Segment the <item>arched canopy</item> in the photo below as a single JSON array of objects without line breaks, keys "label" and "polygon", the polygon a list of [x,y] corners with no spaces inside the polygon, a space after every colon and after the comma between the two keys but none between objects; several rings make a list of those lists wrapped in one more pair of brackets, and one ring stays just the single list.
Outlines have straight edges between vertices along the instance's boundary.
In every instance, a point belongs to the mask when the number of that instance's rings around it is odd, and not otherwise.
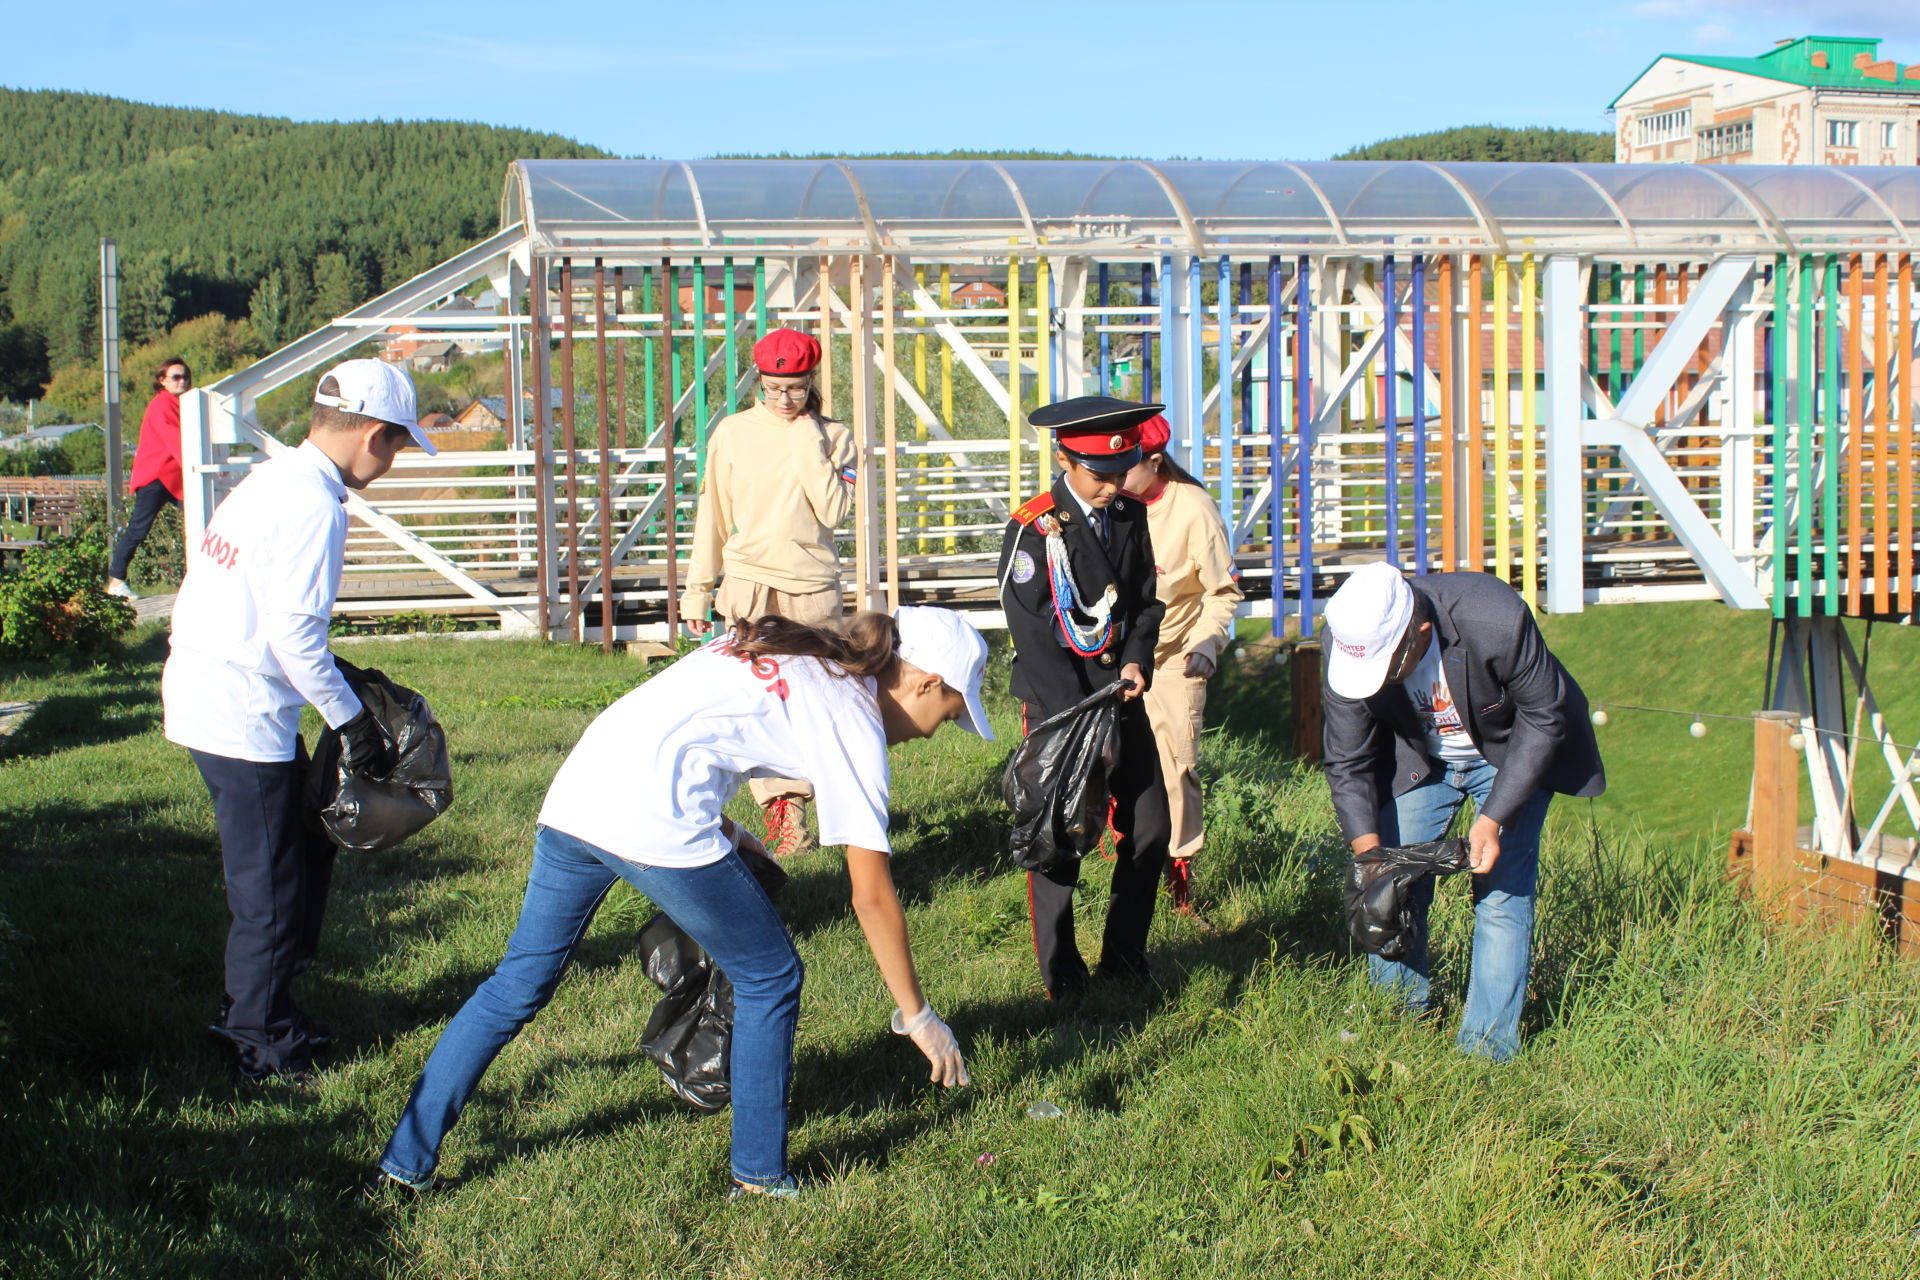
[{"label": "arched canopy", "polygon": [[774,253],[897,250],[932,259],[1039,250],[1145,258],[1169,251],[1209,254],[1334,253],[1400,248],[1629,254],[1920,249],[1920,167],[1717,166],[1518,163],[881,160],[776,160],[522,160],[511,166],[502,203],[502,225],[523,222],[537,252],[616,255],[698,248]]}]

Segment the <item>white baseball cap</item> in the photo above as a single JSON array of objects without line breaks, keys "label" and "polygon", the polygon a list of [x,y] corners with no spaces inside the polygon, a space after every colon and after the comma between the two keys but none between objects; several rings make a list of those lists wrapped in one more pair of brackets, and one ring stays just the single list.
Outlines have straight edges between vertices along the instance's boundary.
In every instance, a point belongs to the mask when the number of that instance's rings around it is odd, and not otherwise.
[{"label": "white baseball cap", "polygon": [[893,614],[899,634],[898,657],[921,670],[939,675],[945,684],[963,695],[966,711],[957,724],[988,741],[995,738],[980,700],[988,647],[980,632],[958,614],[947,609],[925,606],[903,606]]},{"label": "white baseball cap", "polygon": [[415,390],[407,373],[382,360],[365,358],[345,361],[332,369],[321,379],[334,378],[340,394],[332,396],[316,392],[313,402],[407,428],[415,443],[428,455],[436,455],[439,451],[419,425]]},{"label": "white baseball cap", "polygon": [[1378,692],[1384,683],[1394,655],[1414,614],[1413,593],[1401,571],[1384,562],[1371,562],[1355,570],[1327,602],[1324,618],[1331,642],[1327,664],[1328,683],[1335,692],[1349,699],[1364,699]]}]

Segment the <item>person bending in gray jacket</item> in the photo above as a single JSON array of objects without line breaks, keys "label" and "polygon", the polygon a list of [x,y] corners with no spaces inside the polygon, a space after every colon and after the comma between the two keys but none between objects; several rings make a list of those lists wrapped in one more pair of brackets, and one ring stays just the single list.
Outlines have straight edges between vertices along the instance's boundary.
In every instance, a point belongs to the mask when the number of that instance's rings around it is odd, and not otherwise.
[{"label": "person bending in gray jacket", "polygon": [[[1357,855],[1383,844],[1404,845],[1442,838],[1469,796],[1478,810],[1468,834],[1475,924],[1466,1002],[1457,1042],[1462,1051],[1504,1061],[1519,1049],[1519,1023],[1529,977],[1540,836],[1551,795],[1599,796],[1606,783],[1584,693],[1545,644],[1528,607],[1503,580],[1476,572],[1441,573],[1409,579],[1384,562],[1357,569],[1327,603],[1323,761],[1341,831]],[[1429,876],[1413,892],[1417,929],[1410,954],[1400,962],[1368,956],[1372,981],[1400,989],[1410,1009],[1428,1008],[1430,968],[1425,922],[1435,883]]]}]

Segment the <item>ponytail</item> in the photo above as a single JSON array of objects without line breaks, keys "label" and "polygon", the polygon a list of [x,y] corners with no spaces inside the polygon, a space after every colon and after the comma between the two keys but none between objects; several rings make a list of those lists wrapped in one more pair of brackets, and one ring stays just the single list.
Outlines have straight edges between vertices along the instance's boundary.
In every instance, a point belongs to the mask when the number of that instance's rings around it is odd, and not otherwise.
[{"label": "ponytail", "polygon": [[818,627],[768,613],[756,619],[735,619],[731,650],[747,657],[811,656],[834,664],[846,675],[880,677],[895,661],[899,635],[894,620],[886,613],[862,612],[843,622]]},{"label": "ponytail", "polygon": [[1161,452],[1156,455],[1162,459],[1161,473],[1169,483],[1182,483],[1202,487],[1202,482],[1187,471],[1174,459],[1170,453]]}]

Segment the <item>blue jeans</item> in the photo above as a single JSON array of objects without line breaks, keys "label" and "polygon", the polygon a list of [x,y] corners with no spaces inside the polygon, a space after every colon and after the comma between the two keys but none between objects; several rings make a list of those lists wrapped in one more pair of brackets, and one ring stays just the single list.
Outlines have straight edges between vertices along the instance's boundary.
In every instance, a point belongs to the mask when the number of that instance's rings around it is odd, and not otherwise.
[{"label": "blue jeans", "polygon": [[523,910],[500,965],[456,1014],[439,1039],[379,1162],[381,1170],[412,1183],[427,1180],[437,1163],[440,1145],[495,1057],[550,999],[600,903],[618,878],[630,882],[706,950],[734,984],[735,1010],[730,1056],[732,1096],[732,1174],[742,1182],[775,1183],[787,1173],[787,1111],[794,1035],[804,968],[791,939],[767,895],[737,854],[697,868],[652,867],[623,860],[575,837],[541,826],[537,834]]},{"label": "blue jeans", "polygon": [[[1467,995],[1457,1044],[1463,1052],[1480,1054],[1499,1062],[1510,1058],[1519,1048],[1519,1023],[1528,984],[1540,837],[1551,794],[1542,788],[1531,795],[1500,833],[1500,855],[1491,874],[1471,876],[1475,921]],[[1380,813],[1380,837],[1387,845],[1410,844],[1443,838],[1467,797],[1483,806],[1499,772],[1492,764],[1448,765],[1424,784],[1399,796]],[[1370,976],[1375,983],[1400,988],[1410,1009],[1427,1009],[1431,982],[1426,920],[1434,892],[1435,878],[1427,877],[1412,890],[1418,931],[1405,961],[1388,961],[1369,955]]]}]

